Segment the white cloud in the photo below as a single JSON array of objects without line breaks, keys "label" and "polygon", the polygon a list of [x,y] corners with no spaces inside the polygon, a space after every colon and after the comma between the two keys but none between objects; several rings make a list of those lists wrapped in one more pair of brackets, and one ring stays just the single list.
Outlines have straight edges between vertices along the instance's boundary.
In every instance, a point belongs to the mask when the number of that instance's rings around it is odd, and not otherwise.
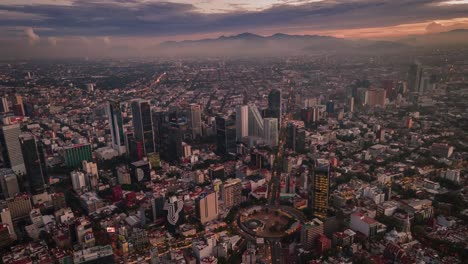
[{"label": "white cloud", "polygon": [[25,29],[24,32],[28,39],[30,45],[33,45],[40,40],[40,39],[39,35],[35,33],[32,27],[29,27]]}]

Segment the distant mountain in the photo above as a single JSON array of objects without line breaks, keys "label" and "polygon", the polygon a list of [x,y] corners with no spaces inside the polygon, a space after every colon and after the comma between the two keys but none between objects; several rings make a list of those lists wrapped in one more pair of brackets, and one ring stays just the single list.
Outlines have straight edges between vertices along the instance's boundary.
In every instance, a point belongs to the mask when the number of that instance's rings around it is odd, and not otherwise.
[{"label": "distant mountain", "polygon": [[229,36],[223,36],[213,39],[189,40],[176,42],[170,41],[161,43],[158,48],[168,53],[188,54],[209,55],[271,55],[294,54],[301,54],[305,52],[310,52],[311,48],[317,51],[332,51],[336,49],[348,48],[354,44],[351,41],[334,37],[313,35],[291,35],[279,33],[269,36],[262,36],[246,32],[237,35]]},{"label": "distant mountain", "polygon": [[400,40],[398,42],[408,45],[422,47],[458,47],[456,46],[466,47],[468,44],[468,29],[456,29],[454,30],[437,33],[410,36]]},{"label": "distant mountain", "polygon": [[422,35],[417,35],[394,41],[351,40],[328,36],[312,35],[292,35],[281,33],[277,33],[270,36],[262,36],[246,32],[236,35],[207,39],[163,42],[156,47],[158,51],[164,54],[182,55],[215,56],[235,55],[260,56],[297,55],[328,52],[349,52],[365,54],[377,53],[381,54],[386,53],[411,52],[417,49],[426,47],[431,48],[437,46],[468,45],[468,30],[460,29],[447,32]]}]

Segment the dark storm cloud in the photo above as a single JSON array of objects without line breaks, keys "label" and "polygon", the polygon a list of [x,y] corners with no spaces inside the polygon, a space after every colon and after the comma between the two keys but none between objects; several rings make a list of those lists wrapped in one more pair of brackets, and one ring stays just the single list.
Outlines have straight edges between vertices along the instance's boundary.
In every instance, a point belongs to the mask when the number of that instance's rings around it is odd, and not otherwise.
[{"label": "dark storm cloud", "polygon": [[[23,6],[7,5],[0,5],[0,12],[14,14],[23,13],[16,19],[4,19],[0,16],[0,25],[7,27],[31,27],[38,28],[39,35],[50,36],[65,36],[70,35],[93,36],[165,36],[204,33],[223,31],[247,31],[254,32],[269,28],[300,28],[310,30],[329,30],[387,26],[436,20],[464,17],[468,15],[468,4],[448,5],[441,5],[442,0],[395,0],[391,1],[371,0],[342,0],[314,2],[297,5],[277,5],[263,11],[249,12],[241,10],[218,14],[209,14],[201,13],[191,4],[145,2],[116,0],[105,1],[75,1],[71,6],[49,5],[27,5]],[[28,15],[37,17],[33,20],[27,18]]]}]

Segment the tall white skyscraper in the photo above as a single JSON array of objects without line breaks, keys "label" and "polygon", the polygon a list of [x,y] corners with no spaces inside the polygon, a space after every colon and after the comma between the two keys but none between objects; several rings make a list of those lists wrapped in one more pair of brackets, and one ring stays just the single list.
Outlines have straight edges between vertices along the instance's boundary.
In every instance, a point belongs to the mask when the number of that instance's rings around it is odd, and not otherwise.
[{"label": "tall white skyscraper", "polygon": [[264,131],[263,119],[258,109],[255,105],[249,105],[249,117],[248,132],[249,136],[259,137],[263,137]]},{"label": "tall white skyscraper", "polygon": [[0,112],[9,112],[9,106],[8,101],[6,97],[1,97],[0,100]]},{"label": "tall white skyscraper", "polygon": [[190,117],[189,115],[190,123],[190,127],[192,131],[192,135],[194,138],[202,135],[201,120],[201,109],[200,105],[196,104],[191,104],[190,107]]},{"label": "tall white skyscraper", "polygon": [[263,137],[265,141],[270,147],[274,147],[278,145],[278,119],[276,118],[266,118],[263,120],[264,126],[264,135]]},{"label": "tall white skyscraper", "polygon": [[239,141],[243,138],[248,136],[249,134],[249,107],[246,105],[240,105],[236,107],[236,137],[237,141]]},{"label": "tall white skyscraper", "polygon": [[3,158],[7,166],[11,168],[15,173],[20,174],[26,174],[26,169],[19,139],[19,136],[21,132],[20,126],[21,125],[17,124],[12,125],[4,126],[1,131],[0,140],[3,146],[7,150]]},{"label": "tall white skyscraper", "polygon": [[109,120],[109,124],[112,138],[112,148],[117,151],[121,155],[126,152],[125,142],[125,138],[123,126],[122,112],[120,102],[108,100],[107,105],[107,112]]}]

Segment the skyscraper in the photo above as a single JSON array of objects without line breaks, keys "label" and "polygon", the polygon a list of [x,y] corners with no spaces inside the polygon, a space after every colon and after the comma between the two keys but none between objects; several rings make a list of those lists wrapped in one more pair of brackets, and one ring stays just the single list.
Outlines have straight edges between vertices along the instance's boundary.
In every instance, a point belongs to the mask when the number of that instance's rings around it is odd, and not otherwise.
[{"label": "skyscraper", "polygon": [[23,103],[22,96],[18,95],[15,95],[11,97],[12,107],[13,105],[13,111],[16,116],[24,116],[25,114],[24,104]]},{"label": "skyscraper", "polygon": [[329,100],[326,104],[326,112],[330,114],[333,114],[335,110],[334,107],[335,109],[335,102],[333,100]]},{"label": "skyscraper", "polygon": [[8,101],[6,97],[1,97],[0,100],[0,113],[3,113],[11,111],[9,109]]},{"label": "skyscraper", "polygon": [[386,91],[383,89],[372,88],[367,91],[367,97],[368,99],[367,104],[370,106],[385,106],[386,100]]},{"label": "skyscraper", "polygon": [[249,136],[258,137],[263,137],[264,135],[264,128],[263,119],[258,109],[255,105],[249,105],[248,108],[248,134]]},{"label": "skyscraper", "polygon": [[125,138],[123,126],[122,111],[120,102],[116,101],[109,100],[107,103],[107,112],[109,120],[109,124],[112,138],[112,148],[117,151],[121,155],[126,153]]},{"label": "skyscraper", "polygon": [[324,233],[324,229],[323,222],[316,218],[311,221],[303,224],[301,228],[301,233],[300,240],[302,245],[305,250],[310,250],[315,248],[313,247],[315,247],[318,237]]},{"label": "skyscraper", "polygon": [[276,118],[265,118],[263,122],[264,124],[264,137],[263,137],[266,143],[271,147],[276,147],[278,144],[278,119]]},{"label": "skyscraper", "polygon": [[210,221],[215,220],[218,216],[219,212],[218,203],[218,196],[217,192],[212,192],[206,193],[202,193],[196,200],[196,209],[197,215],[201,223],[203,224]]},{"label": "skyscraper", "polygon": [[348,111],[352,113],[353,111],[354,113],[354,97],[350,96],[352,97],[349,97],[348,102]]},{"label": "skyscraper", "polygon": [[246,105],[240,105],[236,107],[236,137],[237,141],[239,141],[243,138],[248,136],[249,134],[249,107]]},{"label": "skyscraper", "polygon": [[410,91],[415,92],[419,92],[420,90],[421,81],[422,75],[422,66],[420,63],[416,62],[415,63],[410,65],[410,67],[408,75],[408,87]]},{"label": "skyscraper", "polygon": [[279,122],[280,124],[281,122],[281,113],[282,109],[281,104],[281,91],[277,89],[272,89],[269,94],[268,97],[268,108],[270,117],[278,118]]},{"label": "skyscraper", "polygon": [[196,104],[192,104],[190,105],[189,122],[190,128],[192,132],[192,136],[193,138],[200,137],[202,134],[201,121],[201,109],[200,105]]},{"label": "skyscraper", "polygon": [[86,180],[85,175],[83,172],[79,171],[72,171],[70,175],[72,183],[73,189],[76,191],[81,191],[85,186],[86,188]]},{"label": "skyscraper", "polygon": [[221,187],[221,199],[223,200],[225,208],[230,208],[233,206],[239,205],[241,201],[242,189],[242,187],[241,180],[236,178],[237,179],[229,179],[224,182]]},{"label": "skyscraper", "polygon": [[230,153],[236,153],[236,128],[234,120],[230,117],[224,117],[218,116],[215,118],[216,128],[217,152],[222,155],[226,155]]},{"label": "skyscraper", "polygon": [[82,163],[84,160],[88,161],[92,161],[92,149],[91,144],[87,143],[88,144],[78,144],[66,146],[61,149],[60,148],[58,152],[63,156],[65,162],[65,166],[77,169],[82,167]]},{"label": "skyscraper", "polygon": [[155,150],[157,152],[161,152],[161,146],[162,142],[161,141],[163,125],[167,122],[167,113],[163,111],[159,110],[153,110],[152,113],[153,133],[154,134]]},{"label": "skyscraper", "polygon": [[37,141],[35,137],[29,133],[27,134],[22,134],[19,138],[24,159],[27,175],[26,180],[27,178],[29,189],[32,194],[36,194],[44,192],[45,188],[47,187],[48,181],[46,169],[45,160],[43,149],[41,143]]},{"label": "skyscraper", "polygon": [[311,203],[312,209],[314,216],[319,218],[323,220],[327,217],[328,203],[330,188],[329,168],[330,166],[329,161],[324,159],[317,159],[315,163],[315,168],[313,174],[312,186],[311,191]]},{"label": "skyscraper", "polygon": [[161,158],[167,162],[178,162],[184,154],[182,145],[183,137],[183,126],[186,125],[185,123],[167,122],[163,124],[160,137],[161,139],[161,150],[160,154]]},{"label": "skyscraper", "polygon": [[134,126],[135,138],[138,141],[142,142],[143,148],[143,152],[146,156],[149,153],[155,152],[155,147],[154,140],[152,119],[151,112],[150,103],[146,100],[139,99],[132,102],[133,126]]},{"label": "skyscraper", "polygon": [[3,151],[2,152],[3,156],[3,160],[6,167],[10,167],[15,173],[20,174],[26,174],[26,168],[24,163],[23,154],[21,150],[21,146],[19,141],[19,137],[21,130],[19,124],[12,125],[4,126],[0,131],[0,142],[2,146]]},{"label": "skyscraper", "polygon": [[14,197],[15,194],[19,193],[19,186],[16,174],[14,174],[13,170],[4,168],[3,168],[1,169],[0,170],[0,182],[2,194],[1,198],[5,199],[10,197]]}]

